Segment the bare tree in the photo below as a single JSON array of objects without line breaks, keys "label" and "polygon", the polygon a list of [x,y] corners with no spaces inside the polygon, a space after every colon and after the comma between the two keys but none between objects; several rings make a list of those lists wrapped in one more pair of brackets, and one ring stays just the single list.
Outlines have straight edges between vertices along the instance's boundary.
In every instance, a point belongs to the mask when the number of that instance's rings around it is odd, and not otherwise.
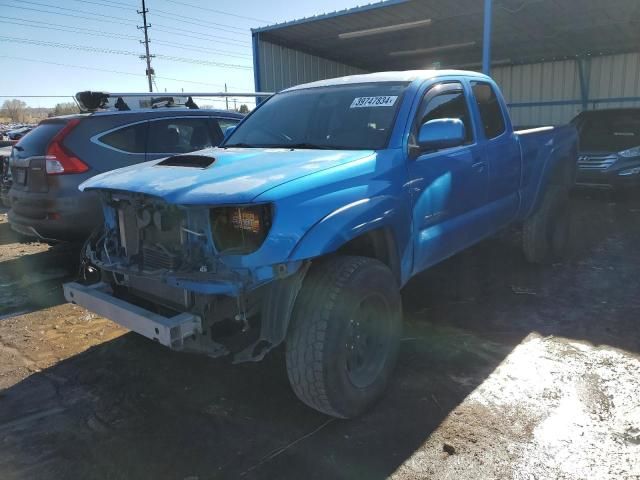
[{"label": "bare tree", "polygon": [[4,101],[2,108],[3,112],[10,118],[12,122],[24,122],[25,120],[27,104],[23,101],[16,99],[13,99]]},{"label": "bare tree", "polygon": [[79,110],[76,104],[72,102],[66,102],[64,103],[60,103],[56,104],[52,113],[54,117],[55,116],[75,114],[79,113]]}]

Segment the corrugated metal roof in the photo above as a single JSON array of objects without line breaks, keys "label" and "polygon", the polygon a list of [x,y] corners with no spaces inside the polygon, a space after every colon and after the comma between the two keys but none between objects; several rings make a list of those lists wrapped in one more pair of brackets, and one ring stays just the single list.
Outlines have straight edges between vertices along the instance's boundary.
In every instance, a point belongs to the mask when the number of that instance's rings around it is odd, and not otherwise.
[{"label": "corrugated metal roof", "polygon": [[[444,66],[471,67],[481,61],[483,19],[483,0],[390,0],[387,1],[254,30],[263,40],[370,71],[416,69],[428,68],[436,62]],[[494,0],[493,18],[492,55],[494,64],[515,64],[576,57],[628,52],[640,50],[640,0]],[[341,34],[418,21],[431,19],[430,25],[352,38],[339,38]]]}]

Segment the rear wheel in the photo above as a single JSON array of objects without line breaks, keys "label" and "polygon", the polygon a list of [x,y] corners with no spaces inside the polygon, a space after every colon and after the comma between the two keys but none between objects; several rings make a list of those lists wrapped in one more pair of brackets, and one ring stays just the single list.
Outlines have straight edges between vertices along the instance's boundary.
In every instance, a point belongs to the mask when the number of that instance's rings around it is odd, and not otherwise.
[{"label": "rear wheel", "polygon": [[306,278],[295,305],[287,341],[286,361],[288,374],[293,390],[302,401],[313,408],[329,415],[342,418],[351,418],[361,413],[380,397],[384,390],[395,365],[401,332],[401,302],[397,282],[389,268],[375,259],[349,256],[338,256],[313,266]]},{"label": "rear wheel", "polygon": [[570,213],[569,190],[565,186],[557,185],[550,185],[547,190],[537,211],[525,221],[523,228],[523,248],[525,256],[529,262],[542,264],[560,260],[566,255],[569,246],[571,217]]}]

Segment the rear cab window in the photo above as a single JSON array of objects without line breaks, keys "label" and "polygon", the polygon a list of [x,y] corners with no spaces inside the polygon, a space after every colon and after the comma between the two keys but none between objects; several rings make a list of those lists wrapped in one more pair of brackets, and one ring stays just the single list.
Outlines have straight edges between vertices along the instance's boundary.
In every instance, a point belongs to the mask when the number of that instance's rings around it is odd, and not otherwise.
[{"label": "rear cab window", "polygon": [[504,117],[498,98],[492,85],[486,82],[472,81],[471,86],[472,90],[478,109],[482,123],[484,132],[487,139],[492,139],[497,137],[504,133],[506,129]]}]

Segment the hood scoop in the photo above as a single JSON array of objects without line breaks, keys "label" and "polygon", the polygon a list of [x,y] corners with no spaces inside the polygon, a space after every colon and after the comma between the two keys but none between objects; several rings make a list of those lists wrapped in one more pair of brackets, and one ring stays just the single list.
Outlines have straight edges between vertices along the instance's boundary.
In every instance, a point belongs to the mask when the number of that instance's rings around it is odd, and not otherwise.
[{"label": "hood scoop", "polygon": [[156,164],[156,166],[169,166],[182,167],[199,168],[203,169],[208,167],[215,162],[215,158],[211,156],[201,155],[176,155],[168,158]]}]

